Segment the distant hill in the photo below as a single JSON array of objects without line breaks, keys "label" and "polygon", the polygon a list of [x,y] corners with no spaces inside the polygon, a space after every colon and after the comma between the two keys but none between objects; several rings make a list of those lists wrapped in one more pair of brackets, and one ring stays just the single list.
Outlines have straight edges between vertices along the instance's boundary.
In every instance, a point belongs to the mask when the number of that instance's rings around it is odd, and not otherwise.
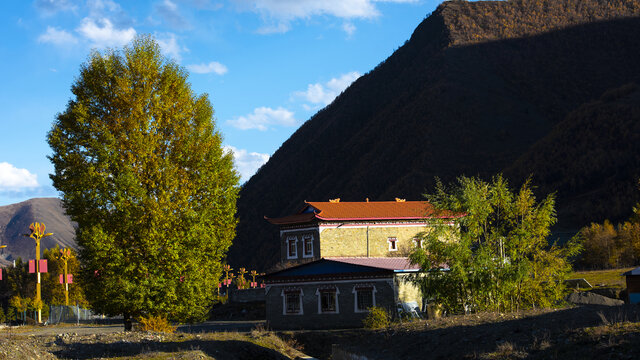
[{"label": "distant hill", "polygon": [[30,259],[35,258],[35,240],[21,235],[29,232],[29,225],[34,222],[45,223],[47,232],[51,232],[55,235],[44,238],[41,243],[41,250],[55,247],[56,243],[63,247],[69,247],[76,248],[74,225],[66,215],[62,207],[61,200],[57,198],[35,198],[22,202],[0,207],[0,244],[8,246],[0,251],[0,264],[5,266],[10,264],[15,258]]},{"label": "distant hill", "polygon": [[[553,181],[552,163],[567,164],[572,160],[569,155],[584,155],[589,143],[577,138],[597,139],[599,128],[581,131],[568,124],[585,121],[588,113],[596,114],[623,133],[632,125],[621,121],[609,121],[606,102],[596,103],[604,93],[630,83],[640,83],[640,0],[521,0],[515,1],[445,2],[418,26],[409,40],[390,57],[356,81],[327,107],[316,114],[296,131],[243,187],[238,204],[240,221],[237,236],[228,256],[233,265],[266,269],[279,260],[277,230],[263,220],[263,216],[282,216],[296,211],[304,200],[325,201],[339,196],[343,201],[388,200],[398,197],[416,200],[433,185],[435,175],[448,182],[461,174],[487,176],[504,171],[516,187],[532,173],[534,183],[542,191],[558,191],[559,227],[574,228],[606,216],[614,219],[628,216],[638,174],[617,168],[633,164],[631,157],[638,157],[637,148],[626,142],[620,147],[636,153],[621,154],[626,160],[612,162],[607,170],[616,174],[615,181],[601,181],[600,172],[577,166],[564,167],[567,172]],[[605,154],[612,142],[599,142]],[[550,141],[558,143],[553,152],[548,149]],[[588,186],[566,185],[578,180]],[[587,204],[597,204],[598,210],[587,208]],[[630,141],[630,137],[619,137],[620,142]],[[613,184],[624,188],[605,189]],[[581,164],[590,161],[583,156]]]}]

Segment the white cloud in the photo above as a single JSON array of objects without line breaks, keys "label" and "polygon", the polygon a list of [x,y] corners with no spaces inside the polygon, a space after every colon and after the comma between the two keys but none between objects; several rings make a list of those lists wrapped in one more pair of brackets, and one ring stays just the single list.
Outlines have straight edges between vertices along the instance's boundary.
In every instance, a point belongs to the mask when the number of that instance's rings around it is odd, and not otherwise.
[{"label": "white cloud", "polygon": [[351,23],[348,22],[343,24],[342,28],[350,39],[355,32],[356,30],[356,26]]},{"label": "white cloud", "polygon": [[42,14],[46,16],[52,16],[58,12],[65,11],[72,11],[76,10],[76,6],[72,4],[69,0],[35,0],[34,4],[37,10]]},{"label": "white cloud", "polygon": [[165,0],[161,3],[156,5],[156,10],[168,24],[174,28],[179,29],[187,29],[191,27],[189,23],[180,13],[178,7],[175,3],[170,0]]},{"label": "white cloud", "polygon": [[[290,30],[290,22],[297,19],[306,19],[316,16],[331,16],[344,19],[364,18],[368,19],[377,17],[381,14],[375,3],[382,2],[405,3],[414,3],[419,0],[307,0],[235,0],[241,7],[259,13],[270,24],[259,29],[258,33],[264,34],[279,33],[283,33]],[[345,30],[349,35],[349,30]]]},{"label": "white cloud", "polygon": [[177,39],[176,35],[172,33],[166,33],[156,39],[160,47],[163,54],[172,58],[179,62],[181,61],[181,53],[190,51],[185,47],[179,45]]},{"label": "white cloud", "polygon": [[36,174],[32,174],[26,169],[20,169],[13,166],[13,165],[6,162],[0,162],[0,191],[19,191],[39,187]]},{"label": "white cloud", "polygon": [[131,27],[124,29],[116,29],[108,18],[100,18],[97,22],[93,19],[89,18],[84,18],[81,23],[80,27],[77,30],[83,37],[91,41],[93,46],[100,48],[109,47],[117,47],[122,46],[130,42],[136,36],[136,31]]},{"label": "white cloud", "polygon": [[59,30],[54,27],[48,26],[46,32],[42,34],[38,37],[38,41],[42,43],[51,43],[57,45],[68,45],[75,44],[79,41],[70,33],[64,30]]},{"label": "white cloud", "polygon": [[[358,72],[353,71],[342,75],[337,78],[333,78],[324,84],[319,83],[309,84],[306,91],[299,91],[294,93],[294,95],[304,98],[307,102],[317,105],[325,106],[332,102],[333,100],[355,80],[361,76]],[[310,110],[314,107],[307,105],[306,104],[305,109]]]},{"label": "white cloud", "polygon": [[262,131],[266,131],[271,125],[288,126],[295,126],[297,122],[294,117],[294,113],[281,107],[274,109],[267,107],[261,107],[254,109],[253,113],[243,116],[237,117],[236,119],[227,121],[230,125],[242,130],[255,129]]},{"label": "white cloud", "polygon": [[232,146],[224,146],[224,149],[233,153],[235,165],[237,170],[241,176],[241,183],[247,181],[263,164],[267,162],[271,155],[254,152],[249,152],[244,149],[238,149]]},{"label": "white cloud", "polygon": [[215,73],[219,75],[222,75],[228,72],[228,68],[224,65],[218,62],[213,61],[207,64],[196,64],[188,65],[187,68],[190,72],[201,74]]},{"label": "white cloud", "polygon": [[262,27],[257,30],[257,33],[264,35],[270,34],[285,33],[290,30],[290,26],[288,23],[284,22],[279,22],[278,24],[272,25],[266,25]]}]

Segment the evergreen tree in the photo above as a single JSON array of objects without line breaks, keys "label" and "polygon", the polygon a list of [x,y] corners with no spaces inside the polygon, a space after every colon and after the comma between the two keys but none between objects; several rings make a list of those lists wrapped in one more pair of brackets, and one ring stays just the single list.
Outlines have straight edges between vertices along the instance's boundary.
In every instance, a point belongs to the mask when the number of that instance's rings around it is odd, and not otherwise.
[{"label": "evergreen tree", "polygon": [[190,88],[185,70],[162,56],[158,44],[150,37],[138,37],[125,49],[91,53],[72,87],[73,96],[64,112],[58,115],[47,140],[54,151],[50,158],[54,165],[53,184],[62,194],[65,211],[77,224],[76,239],[80,248],[81,274],[87,299],[95,311],[109,315],[124,314],[126,328],[130,328],[130,318],[140,316],[161,316],[180,321],[202,320],[210,306],[221,270],[221,263],[235,233],[238,176],[233,167],[232,154],[222,150],[221,136],[215,128],[212,108],[207,95],[196,95]]}]

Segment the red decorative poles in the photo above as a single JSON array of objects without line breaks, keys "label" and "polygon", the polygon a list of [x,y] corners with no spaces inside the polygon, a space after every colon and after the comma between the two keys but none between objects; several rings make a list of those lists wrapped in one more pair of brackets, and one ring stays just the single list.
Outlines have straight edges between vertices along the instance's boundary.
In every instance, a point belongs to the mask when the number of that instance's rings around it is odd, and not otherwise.
[{"label": "red decorative poles", "polygon": [[47,266],[46,259],[42,260],[40,258],[40,242],[43,237],[54,235],[51,233],[45,233],[46,227],[44,223],[36,223],[38,222],[30,224],[30,234],[24,234],[24,236],[30,237],[36,241],[36,260],[29,260],[29,272],[31,273],[35,272],[37,274],[36,293],[36,306],[38,310],[37,319],[37,323],[41,323],[41,311],[42,307],[41,294],[41,279],[40,272],[47,273]]},{"label": "red decorative poles", "polygon": [[68,261],[71,257],[71,249],[66,248],[60,250],[60,254],[57,256],[64,262],[64,274],[65,275],[61,274],[59,279],[60,283],[65,285],[65,305],[69,307],[69,295],[68,297],[69,286],[73,281],[73,275],[68,273]]}]

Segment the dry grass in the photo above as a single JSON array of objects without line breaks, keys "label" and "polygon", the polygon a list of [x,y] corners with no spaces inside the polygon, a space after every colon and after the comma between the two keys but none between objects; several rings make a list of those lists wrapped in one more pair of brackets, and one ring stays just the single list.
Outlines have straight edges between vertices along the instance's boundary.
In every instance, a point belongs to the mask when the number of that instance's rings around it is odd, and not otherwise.
[{"label": "dry grass", "polygon": [[574,272],[569,275],[569,278],[583,278],[587,280],[592,286],[599,286],[622,287],[622,288],[626,287],[625,278],[621,274],[625,272],[634,269],[632,268],[621,268],[619,269],[600,270],[586,271],[580,271]]}]

